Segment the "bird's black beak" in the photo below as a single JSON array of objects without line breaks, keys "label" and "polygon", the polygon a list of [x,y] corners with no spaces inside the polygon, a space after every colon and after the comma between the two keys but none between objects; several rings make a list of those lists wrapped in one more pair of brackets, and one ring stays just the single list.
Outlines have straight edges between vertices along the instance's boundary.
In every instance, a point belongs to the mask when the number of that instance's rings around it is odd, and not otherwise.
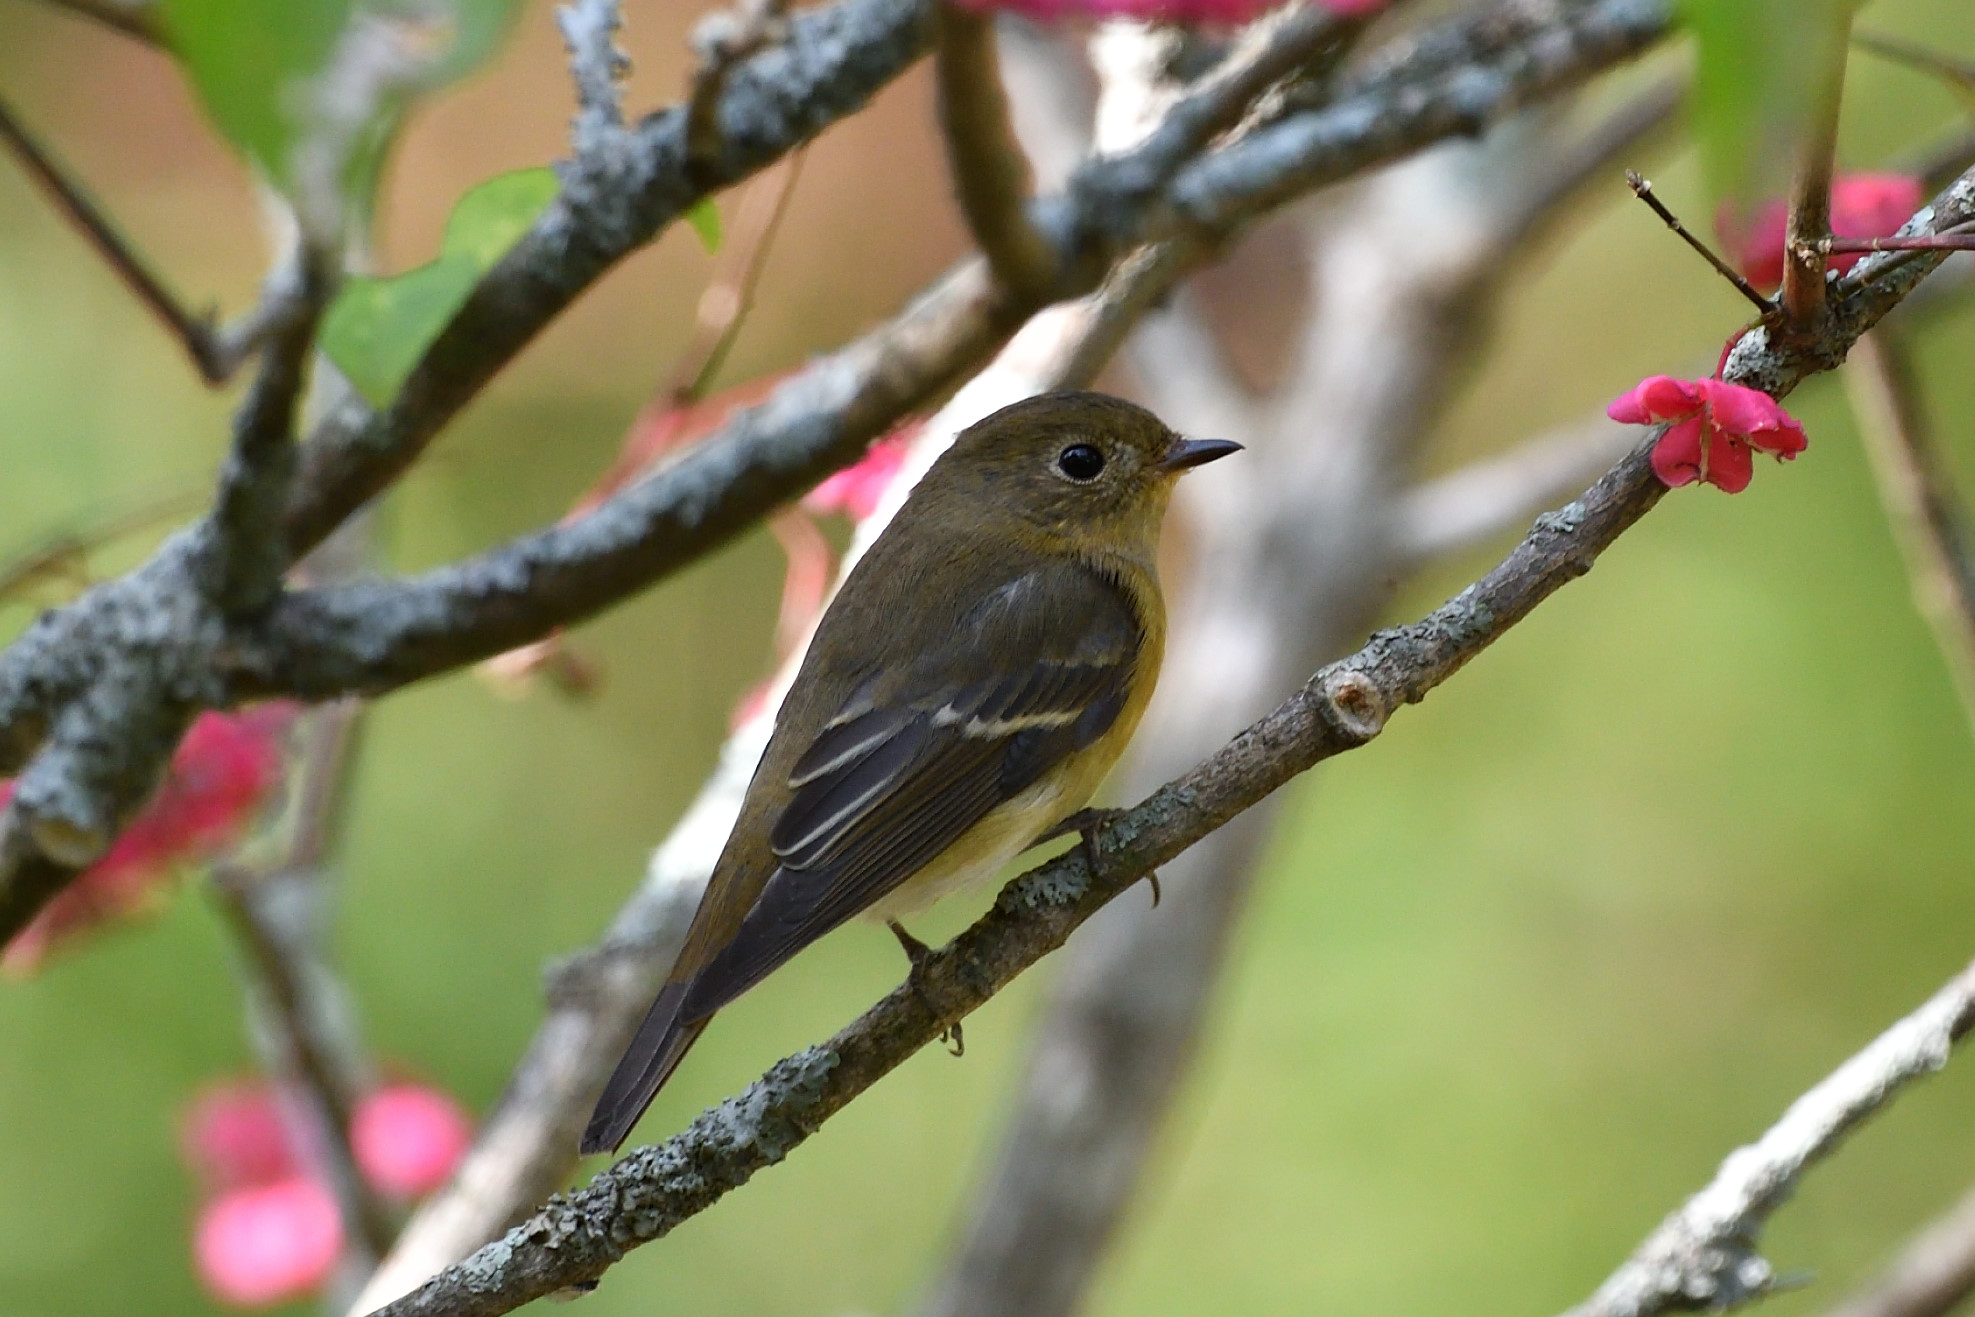
[{"label": "bird's black beak", "polygon": [[1160,470],[1176,472],[1200,466],[1241,450],[1242,444],[1220,439],[1196,439],[1182,437],[1176,438],[1159,464]]}]

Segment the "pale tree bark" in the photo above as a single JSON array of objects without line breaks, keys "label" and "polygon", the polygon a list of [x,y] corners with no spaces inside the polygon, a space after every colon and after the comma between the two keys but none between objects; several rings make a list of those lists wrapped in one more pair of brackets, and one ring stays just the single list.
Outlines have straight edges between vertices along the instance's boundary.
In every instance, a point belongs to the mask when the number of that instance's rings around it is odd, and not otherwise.
[{"label": "pale tree bark", "polygon": [[[1129,348],[1146,400],[1186,433],[1239,435],[1251,450],[1228,480],[1181,491],[1190,562],[1158,699],[1138,737],[1121,793],[1135,799],[1190,764],[1268,707],[1300,674],[1350,649],[1375,623],[1397,574],[1420,559],[1402,519],[1413,460],[1490,322],[1503,270],[1541,219],[1590,171],[1666,116],[1672,96],[1663,88],[1575,146],[1555,120],[1504,128],[1482,146],[1446,147],[1388,171],[1296,221],[1308,287],[1304,322],[1283,383],[1268,396],[1249,393],[1223,361],[1209,324],[1188,299],[1145,324]],[[933,1317],[1047,1316],[1077,1312],[1143,1178],[1145,1162],[1188,1070],[1278,803],[1273,798],[1211,835],[1161,872],[1162,902],[1117,901],[1070,943],[1038,1029],[1015,1115],[958,1248],[922,1310]],[[1611,424],[1580,431],[1497,479],[1486,498],[1462,497],[1469,524],[1439,546],[1451,550],[1566,497],[1622,453],[1632,436]],[[1118,50],[1130,34],[1105,35],[1098,64],[1110,74],[1099,130],[1132,120],[1118,79],[1158,61]]]}]

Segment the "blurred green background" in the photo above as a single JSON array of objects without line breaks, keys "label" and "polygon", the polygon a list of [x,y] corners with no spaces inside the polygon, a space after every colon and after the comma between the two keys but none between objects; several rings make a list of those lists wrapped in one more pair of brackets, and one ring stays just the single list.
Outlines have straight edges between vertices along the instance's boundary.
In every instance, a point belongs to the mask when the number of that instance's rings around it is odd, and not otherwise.
[{"label": "blurred green background", "polygon": [[[1679,492],[1576,583],[1370,747],[1297,784],[1197,1071],[1095,1300],[1098,1313],[1548,1314],[1580,1298],[1737,1143],[1975,954],[1975,747],[1890,542],[1841,388],[1824,378],[1790,400],[1814,442],[1793,468],[1764,467],[1746,496]],[[470,674],[416,688],[378,706],[364,750],[335,945],[380,1054],[486,1108],[540,1015],[540,967],[594,938],[706,771],[736,699],[767,670],[781,558],[757,533],[577,633],[609,678],[594,701],[503,697]],[[211,1312],[189,1265],[194,1189],[174,1150],[177,1113],[201,1084],[251,1065],[226,936],[195,886],[156,921],[115,931],[0,989],[0,1304],[17,1317],[85,1311]],[[772,1172],[613,1271],[584,1314],[900,1312],[932,1273],[1010,1095],[1044,969],[969,1021],[967,1057],[919,1056]],[[208,487],[228,412],[12,167],[0,167],[0,556],[161,495]],[[670,233],[578,305],[435,446],[383,517],[389,560],[406,567],[439,562],[556,516],[599,470],[682,343],[708,261],[689,234]],[[0,1],[0,88],[74,163],[191,300],[245,306],[263,258],[251,190],[164,61],[21,0]],[[1511,295],[1495,347],[1443,428],[1439,460],[1485,451],[1586,412],[1651,371],[1685,371],[1742,321],[1742,306],[1613,182]],[[797,363],[884,315],[960,251],[921,69],[815,148],[729,380]],[[1975,1179],[1975,1059],[1963,1058],[1857,1137],[1774,1221],[1768,1255],[1817,1279],[1772,1311],[1815,1312]],[[379,263],[399,270],[429,257],[452,199],[489,173],[554,157],[571,111],[548,4],[530,0],[514,43],[486,73],[418,115],[387,176]],[[892,939],[862,927],[834,936],[723,1016],[641,1129],[654,1138],[859,1011],[900,976]],[[1922,78],[1858,57],[1847,92],[1844,162],[1872,166],[1954,122],[1951,97]],[[1961,307],[1928,321],[1921,354],[1931,405],[1975,492],[1975,314]],[[634,105],[677,94],[691,5],[631,0]],[[1868,22],[1975,57],[1975,14],[1963,0],[1881,0]],[[1663,196],[1697,219],[1708,210],[1689,157],[1653,161]],[[1484,567],[1481,554],[1412,589],[1392,615],[1414,616]],[[99,557],[105,571],[135,560],[137,543]],[[5,635],[30,616],[18,602],[0,612]]]}]

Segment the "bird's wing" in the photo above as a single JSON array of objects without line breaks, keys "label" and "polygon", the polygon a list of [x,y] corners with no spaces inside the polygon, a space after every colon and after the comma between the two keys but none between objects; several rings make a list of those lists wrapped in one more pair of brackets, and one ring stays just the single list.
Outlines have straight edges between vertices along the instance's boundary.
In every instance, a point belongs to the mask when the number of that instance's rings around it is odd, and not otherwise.
[{"label": "bird's wing", "polygon": [[867,685],[816,734],[789,774],[792,795],[768,835],[779,866],[730,942],[696,974],[679,1012],[683,1020],[700,1019],[727,1004],[806,946],[903,883],[998,806],[1026,790],[1061,760],[1089,746],[1111,727],[1128,701],[1144,635],[1136,614],[1120,586],[1083,568],[1052,567],[1010,583],[975,610],[945,645],[904,672]]}]

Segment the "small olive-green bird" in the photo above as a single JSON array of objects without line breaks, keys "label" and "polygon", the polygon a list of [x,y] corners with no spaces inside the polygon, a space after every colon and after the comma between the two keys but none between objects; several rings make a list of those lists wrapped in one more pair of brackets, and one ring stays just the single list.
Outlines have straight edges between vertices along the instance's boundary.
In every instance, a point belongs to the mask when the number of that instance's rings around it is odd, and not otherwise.
[{"label": "small olive-green bird", "polygon": [[1014,403],[964,431],[930,469],[844,584],[817,628],[671,974],[605,1088],[581,1141],[584,1153],[617,1149],[714,1014],[815,940],[862,911],[889,921],[910,953],[917,947],[896,921],[961,886],[986,878],[1083,808],[1132,735],[1153,690],[1162,657],[1166,617],[1155,565],[1158,535],[1177,475],[1240,449],[1232,441],[1181,438],[1144,408],[1099,393],[1061,392]]}]

